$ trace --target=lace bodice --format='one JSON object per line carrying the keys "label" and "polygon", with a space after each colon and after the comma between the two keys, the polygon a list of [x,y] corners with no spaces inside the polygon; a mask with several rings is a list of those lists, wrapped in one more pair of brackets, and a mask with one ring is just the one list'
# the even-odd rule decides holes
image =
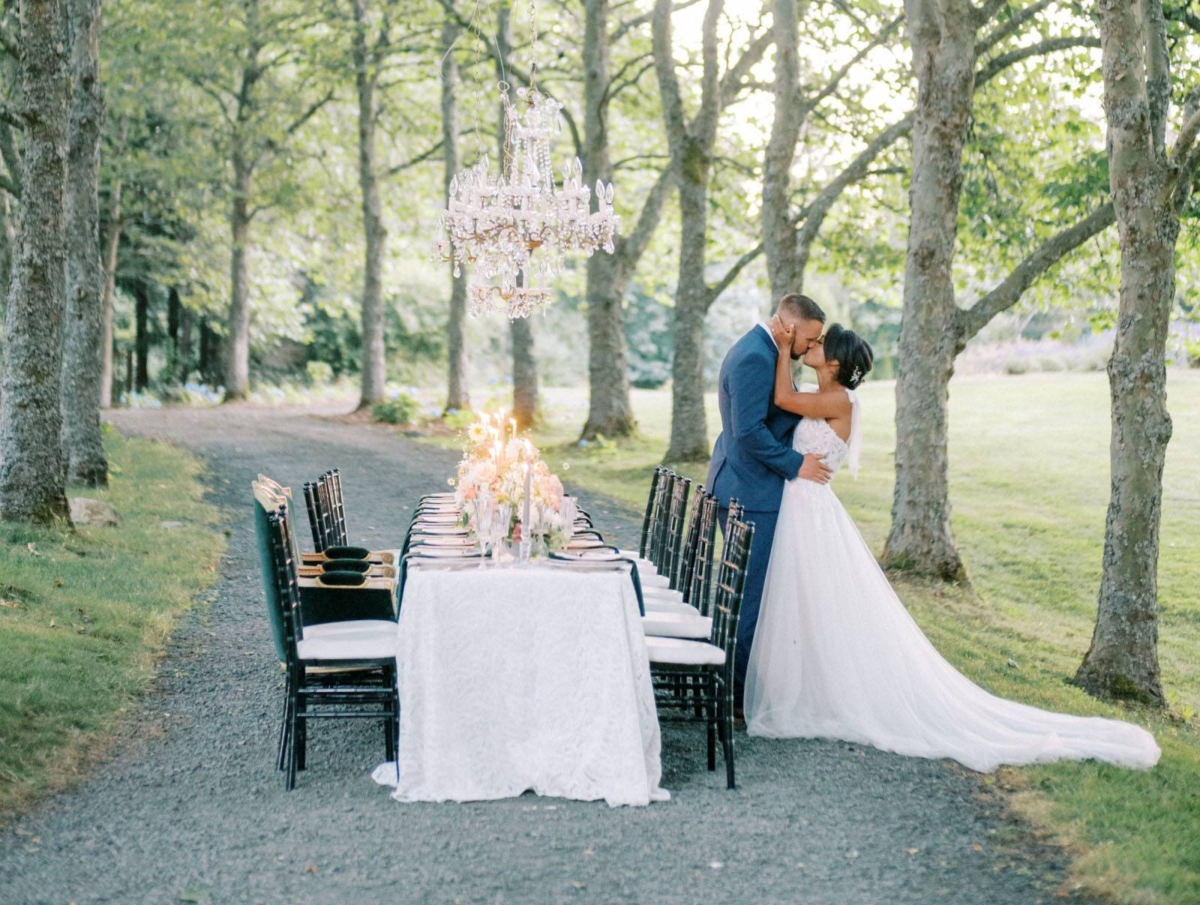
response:
{"label": "lace bodice", "polygon": [[793,448],[802,454],[817,453],[824,454],[823,462],[836,473],[848,456],[848,445],[834,431],[826,420],[818,418],[803,418],[795,429],[793,437]]}

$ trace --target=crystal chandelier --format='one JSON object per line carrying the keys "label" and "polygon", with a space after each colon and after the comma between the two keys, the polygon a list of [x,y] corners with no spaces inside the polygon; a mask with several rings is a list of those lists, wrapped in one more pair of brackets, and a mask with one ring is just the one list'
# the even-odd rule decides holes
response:
{"label": "crystal chandelier", "polygon": [[554,138],[561,130],[560,103],[538,91],[536,85],[517,89],[515,105],[509,98],[508,84],[499,83],[504,115],[504,160],[501,174],[492,176],[486,154],[475,166],[460,173],[450,182],[448,206],[442,215],[434,252],[444,260],[453,261],[456,278],[468,262],[474,267],[469,291],[473,316],[499,310],[513,320],[539,311],[552,300],[552,291],[544,285],[545,281],[564,272],[565,255],[581,252],[590,257],[598,248],[612,254],[620,220],[612,208],[613,186],[596,180],[597,208],[591,209],[592,190],[582,182],[582,165],[578,157],[564,168],[561,186],[556,185],[549,151]]}

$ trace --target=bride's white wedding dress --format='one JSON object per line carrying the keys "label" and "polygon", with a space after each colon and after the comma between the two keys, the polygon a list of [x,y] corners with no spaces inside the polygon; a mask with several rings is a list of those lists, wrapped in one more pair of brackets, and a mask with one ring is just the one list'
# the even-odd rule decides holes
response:
{"label": "bride's white wedding dress", "polygon": [[[794,478],[785,484],[747,676],[744,702],[749,735],[776,737],[817,737],[850,741],[909,756],[951,758],[974,770],[988,772],[1001,765],[1093,758],[1125,766],[1149,768],[1157,762],[1161,753],[1151,734],[1140,727],[1115,720],[1052,713],[996,697],[973,684],[942,658],[906,611],[831,486]],[[824,462],[836,471],[851,451],[824,420],[805,418],[795,430],[793,446],[802,453],[825,453]],[[857,445],[858,400],[854,401],[852,445]]]}

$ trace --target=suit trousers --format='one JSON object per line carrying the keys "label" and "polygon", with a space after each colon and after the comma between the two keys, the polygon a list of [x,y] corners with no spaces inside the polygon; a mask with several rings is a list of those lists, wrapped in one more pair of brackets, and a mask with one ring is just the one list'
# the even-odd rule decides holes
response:
{"label": "suit trousers", "polygon": [[[754,511],[746,510],[742,520],[754,523],[755,529],[745,581],[737,631],[737,643],[734,668],[735,700],[737,706],[742,707],[745,680],[749,658],[757,624],[765,580],[779,511]],[[722,506],[719,510],[719,522],[723,536],[729,510]]]}

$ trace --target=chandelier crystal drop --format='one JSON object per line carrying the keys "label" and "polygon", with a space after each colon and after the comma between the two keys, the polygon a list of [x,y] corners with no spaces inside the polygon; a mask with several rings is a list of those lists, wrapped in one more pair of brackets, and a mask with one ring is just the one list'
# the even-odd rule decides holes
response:
{"label": "chandelier crystal drop", "polygon": [[491,175],[486,154],[476,165],[456,175],[450,183],[448,206],[441,216],[439,237],[435,243],[435,255],[453,263],[456,278],[467,264],[474,265],[469,291],[473,316],[499,310],[512,319],[536,313],[551,301],[554,295],[544,282],[564,272],[566,255],[582,252],[589,258],[598,248],[612,254],[620,220],[612,208],[613,186],[596,180],[596,209],[592,211],[592,190],[582,182],[582,164],[578,158],[564,168],[560,185],[556,184],[550,153],[553,140],[561,131],[560,103],[531,87],[516,90],[517,103],[510,101],[507,84],[500,83],[504,118],[504,160],[500,176]]}

